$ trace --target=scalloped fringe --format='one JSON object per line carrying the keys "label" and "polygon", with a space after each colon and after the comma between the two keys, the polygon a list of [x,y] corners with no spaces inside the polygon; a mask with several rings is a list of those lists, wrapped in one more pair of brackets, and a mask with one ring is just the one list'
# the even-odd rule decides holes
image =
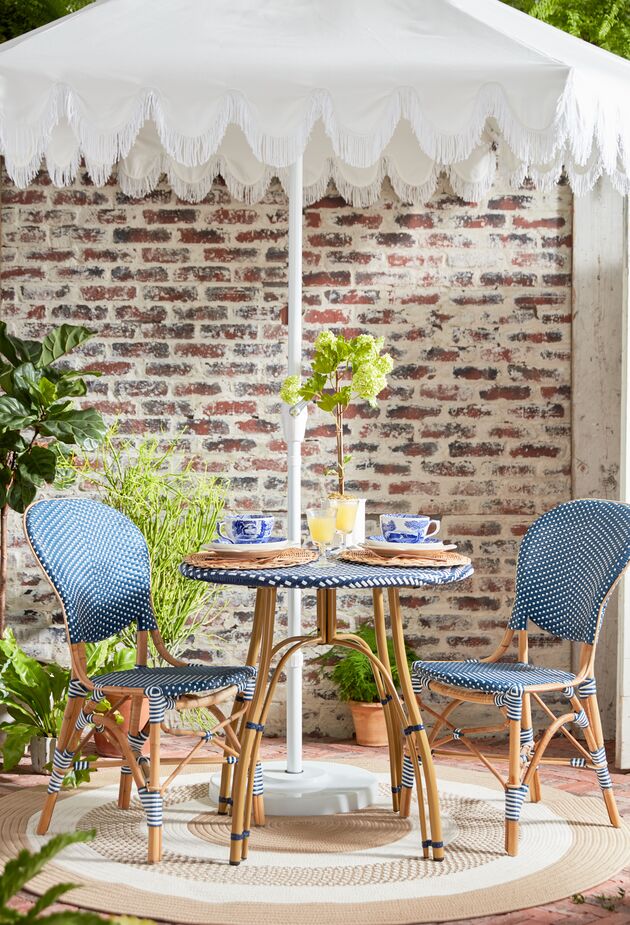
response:
{"label": "scalloped fringe", "polygon": [[[300,128],[291,136],[274,137],[262,132],[246,99],[237,91],[225,95],[212,123],[198,136],[184,136],[168,124],[159,97],[151,90],[138,99],[129,121],[108,133],[99,130],[85,117],[79,97],[68,87],[56,86],[51,92],[38,126],[0,124],[0,153],[4,154],[8,173],[18,187],[28,186],[38,171],[55,127],[66,118],[78,141],[78,148],[96,185],[102,185],[111,174],[113,166],[128,155],[145,121],[153,120],[166,155],[184,167],[196,167],[212,161],[230,124],[240,127],[257,159],[268,166],[268,172],[255,188],[266,186],[273,175],[280,176],[304,151],[315,123],[321,118],[337,158],[353,167],[364,168],[377,163],[401,119],[409,120],[422,151],[445,169],[466,160],[477,146],[489,120],[493,120],[516,159],[534,173],[535,166],[564,161],[576,194],[588,190],[602,173],[607,173],[618,190],[627,194],[630,183],[630,98],[623,107],[616,100],[591,97],[583,81],[577,90],[573,71],[569,76],[552,125],[542,131],[524,127],[512,112],[501,86],[487,85],[479,92],[469,124],[458,134],[441,133],[424,115],[416,92],[406,87],[392,93],[384,120],[373,136],[358,135],[339,126],[332,98],[327,91],[316,90],[308,101]],[[345,187],[349,199],[358,205],[372,201],[377,180],[369,187]],[[188,184],[166,168],[174,178],[173,186],[182,198],[197,198],[200,184]],[[78,154],[69,165],[52,169],[61,183],[71,182],[78,168]],[[424,194],[426,184],[416,191],[392,175],[392,182],[411,201]],[[231,179],[235,196],[240,188],[246,201],[253,201],[254,189]],[[141,189],[149,180],[127,180],[128,188]],[[316,187],[320,190],[324,181],[322,176]]]}

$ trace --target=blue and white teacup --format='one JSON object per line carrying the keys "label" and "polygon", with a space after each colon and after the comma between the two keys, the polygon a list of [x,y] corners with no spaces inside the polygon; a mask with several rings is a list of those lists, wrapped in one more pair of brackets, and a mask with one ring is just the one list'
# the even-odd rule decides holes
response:
{"label": "blue and white teacup", "polygon": [[387,542],[396,543],[419,544],[438,533],[441,523],[437,520],[432,520],[428,516],[396,514],[397,515],[385,514],[380,517],[381,534]]}
{"label": "blue and white teacup", "polygon": [[236,544],[241,544],[264,542],[272,535],[275,519],[274,515],[254,514],[229,514],[218,527],[218,535],[223,539]]}

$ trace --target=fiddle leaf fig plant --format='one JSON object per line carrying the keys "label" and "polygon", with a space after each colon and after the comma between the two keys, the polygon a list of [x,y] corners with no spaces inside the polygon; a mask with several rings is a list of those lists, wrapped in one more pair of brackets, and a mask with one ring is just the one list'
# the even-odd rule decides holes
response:
{"label": "fiddle leaf fig plant", "polygon": [[76,408],[74,399],[86,396],[87,390],[86,377],[101,375],[93,370],[77,371],[56,363],[90,338],[92,332],[85,327],[65,324],[53,329],[40,341],[22,339],[8,333],[5,321],[0,323],[0,639],[4,632],[6,604],[8,528],[8,509],[22,513],[35,498],[40,487],[55,481],[58,455],[55,450],[60,444],[88,449],[95,448],[105,436],[106,428],[101,415],[94,409]]}
{"label": "fiddle leaf fig plant", "polygon": [[323,331],[316,338],[310,376],[303,383],[300,376],[290,376],[285,379],[280,390],[280,397],[286,404],[298,409],[311,402],[334,418],[337,449],[335,465],[324,469],[326,475],[334,475],[337,480],[339,497],[345,497],[345,467],[352,457],[344,451],[344,412],[354,399],[365,400],[371,407],[376,407],[378,395],[387,387],[387,377],[393,367],[391,355],[382,352],[385,339],[363,334],[348,339],[342,334],[336,335],[331,331]]}

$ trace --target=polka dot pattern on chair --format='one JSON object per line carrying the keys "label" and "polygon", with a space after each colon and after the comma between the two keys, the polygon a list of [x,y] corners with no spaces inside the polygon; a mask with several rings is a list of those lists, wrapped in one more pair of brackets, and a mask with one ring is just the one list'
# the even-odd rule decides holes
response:
{"label": "polka dot pattern on chair", "polygon": [[209,692],[235,685],[240,691],[245,688],[249,679],[256,677],[256,668],[248,666],[213,666],[192,665],[183,667],[145,668],[140,667],[96,676],[90,678],[97,689],[108,687],[128,687],[146,690],[155,687],[159,688],[162,695],[166,697],[176,697],[183,694]]}
{"label": "polka dot pattern on chair", "polygon": [[25,520],[27,533],[36,555],[63,603],[71,643],[94,642],[111,637],[135,621],[140,630],[157,629],[150,596],[150,564],[146,541],[140,531],[126,516],[106,505],[89,498],[45,499],[37,502],[28,509]]}
{"label": "polka dot pattern on chair", "polygon": [[472,690],[490,693],[523,691],[526,686],[553,683],[563,687],[572,683],[575,677],[574,673],[547,668],[540,668],[526,663],[485,663],[468,660],[464,662],[450,661],[419,661],[412,664],[412,673],[416,692],[421,693],[422,681],[427,682],[435,681]]}

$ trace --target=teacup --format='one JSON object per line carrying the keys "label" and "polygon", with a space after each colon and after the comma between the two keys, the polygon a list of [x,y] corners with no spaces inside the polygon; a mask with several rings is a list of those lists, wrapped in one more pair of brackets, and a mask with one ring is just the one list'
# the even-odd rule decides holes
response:
{"label": "teacup", "polygon": [[276,518],[272,515],[256,514],[235,514],[226,516],[224,521],[219,524],[217,532],[220,537],[232,543],[241,544],[264,542],[271,536]]}
{"label": "teacup", "polygon": [[440,522],[421,515],[385,514],[380,517],[381,532],[384,539],[389,542],[396,543],[419,544],[438,533],[440,526]]}

